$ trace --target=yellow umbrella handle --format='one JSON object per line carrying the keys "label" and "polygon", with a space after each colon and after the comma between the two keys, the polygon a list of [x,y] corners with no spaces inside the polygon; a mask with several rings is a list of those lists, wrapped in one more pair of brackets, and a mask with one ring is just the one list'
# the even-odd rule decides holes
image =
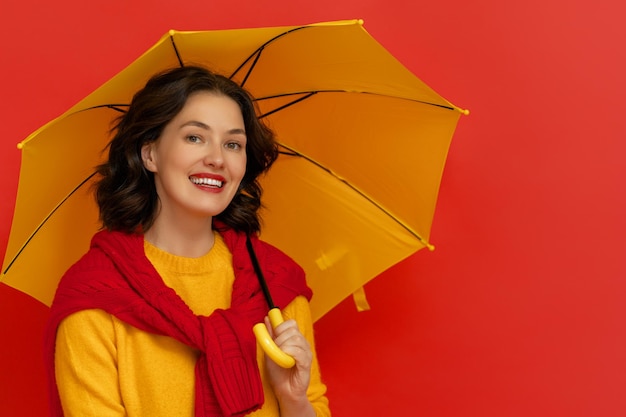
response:
{"label": "yellow umbrella handle", "polygon": [[[264,323],[258,323],[253,327],[253,331],[259,344],[269,358],[283,368],[290,368],[294,366],[295,362],[294,358],[290,356],[281,350],[272,339],[266,326]],[[280,309],[276,308],[272,308],[268,314],[272,328],[275,328],[284,321]]]}

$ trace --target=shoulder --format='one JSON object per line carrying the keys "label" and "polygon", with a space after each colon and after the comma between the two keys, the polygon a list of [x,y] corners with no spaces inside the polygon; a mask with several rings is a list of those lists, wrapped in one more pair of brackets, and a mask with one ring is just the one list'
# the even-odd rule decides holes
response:
{"label": "shoulder", "polygon": [[115,273],[115,266],[109,257],[101,250],[97,247],[91,247],[83,256],[68,269],[61,279],[58,287],[73,286],[79,284],[85,285],[89,282],[100,279],[104,276]]}
{"label": "shoulder", "polygon": [[97,247],[91,247],[81,258],[70,267],[66,273],[66,275],[85,271],[105,269],[112,268],[113,266],[111,261],[101,249]]}
{"label": "shoulder", "polygon": [[132,235],[120,232],[111,232],[103,230],[95,234],[92,238],[90,246],[87,252],[75,263],[71,266],[63,276],[62,281],[70,283],[77,279],[81,282],[85,282],[91,280],[100,280],[112,277],[117,277],[119,274],[113,258],[118,257],[132,257],[143,253],[143,236],[137,235]]}
{"label": "shoulder", "polygon": [[122,295],[129,293],[130,288],[128,283],[123,279],[110,258],[101,248],[92,244],[89,250],[75,263],[68,269],[59,282],[51,308],[53,313],[58,312],[62,315],[70,314],[76,311],[91,308],[101,308],[103,304],[112,303]]}

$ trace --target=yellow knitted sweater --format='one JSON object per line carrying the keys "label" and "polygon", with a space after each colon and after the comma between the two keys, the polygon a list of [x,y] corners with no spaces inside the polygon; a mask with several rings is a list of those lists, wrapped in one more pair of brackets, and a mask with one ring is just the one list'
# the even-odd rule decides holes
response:
{"label": "yellow knitted sweater", "polygon": [[[98,417],[194,417],[194,372],[198,351],[169,337],[151,334],[137,329],[101,310],[85,310],[69,316],[62,321],[57,332],[55,359],[55,369],[58,388],[65,416]],[[231,255],[220,235],[216,233],[215,245],[210,252],[199,258],[187,258],[172,255],[144,242],[145,253],[167,285],[173,288],[197,315],[208,315],[217,308],[229,308],[234,274]],[[330,416],[325,386],[322,382],[315,352],[312,323],[308,301],[300,295],[283,310],[284,317],[296,319],[300,329],[312,346],[314,358],[308,396],[313,405],[318,417]],[[257,358],[263,381],[265,400],[263,407],[250,415],[257,417],[280,416],[277,400],[265,375],[264,354],[257,348]]]}

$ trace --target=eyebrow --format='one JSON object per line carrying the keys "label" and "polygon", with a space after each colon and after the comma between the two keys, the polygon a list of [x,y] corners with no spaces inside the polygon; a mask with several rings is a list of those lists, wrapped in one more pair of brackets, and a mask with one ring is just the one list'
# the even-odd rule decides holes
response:
{"label": "eyebrow", "polygon": [[[188,126],[193,126],[201,128],[205,130],[211,130],[210,126],[202,122],[194,120],[193,120],[186,122],[181,125],[181,128]],[[229,135],[230,134],[237,134],[246,135],[246,133],[244,129],[238,128],[235,128],[228,130]]]}

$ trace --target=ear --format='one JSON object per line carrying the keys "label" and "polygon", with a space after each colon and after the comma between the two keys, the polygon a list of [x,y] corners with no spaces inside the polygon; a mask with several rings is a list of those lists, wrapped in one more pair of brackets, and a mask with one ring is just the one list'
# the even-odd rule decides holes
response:
{"label": "ear", "polygon": [[144,144],[141,149],[141,156],[144,166],[148,171],[153,172],[157,172],[155,160],[154,151],[155,142],[150,142]]}

